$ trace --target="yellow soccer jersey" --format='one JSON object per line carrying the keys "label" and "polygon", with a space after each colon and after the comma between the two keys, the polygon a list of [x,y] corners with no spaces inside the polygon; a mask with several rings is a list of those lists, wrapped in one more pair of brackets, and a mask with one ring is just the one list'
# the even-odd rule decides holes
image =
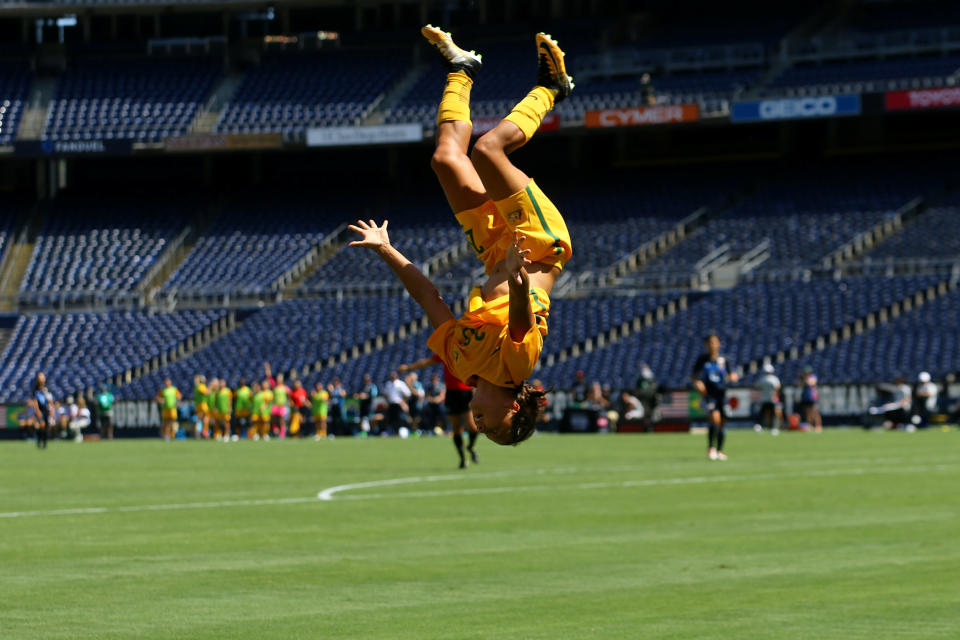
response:
{"label": "yellow soccer jersey", "polygon": [[427,342],[428,347],[438,355],[456,377],[474,386],[473,375],[500,386],[517,387],[530,376],[539,358],[547,331],[547,319],[550,303],[549,298],[543,289],[533,288],[530,293],[536,324],[518,343],[509,336],[509,294],[488,302],[483,301],[479,287],[474,287],[470,294],[469,309],[461,318],[449,320],[436,329]]}

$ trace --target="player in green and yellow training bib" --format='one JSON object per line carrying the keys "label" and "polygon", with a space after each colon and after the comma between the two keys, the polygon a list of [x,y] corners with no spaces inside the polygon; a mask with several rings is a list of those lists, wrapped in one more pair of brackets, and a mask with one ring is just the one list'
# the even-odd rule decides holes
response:
{"label": "player in green and yellow training bib", "polygon": [[314,423],[315,431],[315,439],[319,440],[327,436],[327,424],[330,393],[324,387],[323,382],[317,382],[315,389],[311,394],[311,415]]}
{"label": "player in green and yellow training bib", "polygon": [[208,403],[208,398],[209,390],[207,386],[205,377],[201,375],[196,375],[194,381],[194,408],[196,416],[202,427],[201,433],[204,438],[209,437],[209,428],[211,407]]}
{"label": "player in green and yellow training bib", "polygon": [[224,441],[229,441],[231,437],[232,404],[233,394],[231,390],[224,379],[220,379],[217,394],[217,419],[218,429]]}
{"label": "player in green and yellow training bib", "polygon": [[166,442],[173,438],[176,428],[178,417],[178,408],[181,397],[180,391],[172,385],[172,381],[168,378],[164,380],[164,387],[157,393],[156,400],[160,406],[162,422],[161,433],[162,437]]}
{"label": "player in green and yellow training bib", "polygon": [[245,438],[251,425],[252,403],[252,390],[247,384],[245,378],[241,378],[235,393],[234,415],[236,420],[237,434]]}

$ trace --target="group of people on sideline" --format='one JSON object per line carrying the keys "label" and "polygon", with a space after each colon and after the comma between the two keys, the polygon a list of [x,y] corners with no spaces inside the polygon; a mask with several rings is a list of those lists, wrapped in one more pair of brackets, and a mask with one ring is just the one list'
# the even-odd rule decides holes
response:
{"label": "group of people on sideline", "polygon": [[55,398],[47,386],[45,373],[38,371],[31,386],[31,392],[17,418],[18,424],[26,439],[35,441],[38,448],[46,448],[50,437],[56,437],[83,442],[83,430],[93,426],[97,427],[99,437],[113,439],[113,409],[115,398],[108,385],[102,385],[98,391],[89,393],[85,396],[80,394],[67,396],[61,400]]}

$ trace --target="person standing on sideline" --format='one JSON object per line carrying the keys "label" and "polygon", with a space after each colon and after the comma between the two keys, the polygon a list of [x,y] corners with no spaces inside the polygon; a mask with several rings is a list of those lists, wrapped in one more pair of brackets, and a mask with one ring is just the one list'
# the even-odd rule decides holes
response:
{"label": "person standing on sideline", "polygon": [[[328,386],[329,400],[328,412],[332,419],[332,424],[333,430],[336,435],[344,434],[348,432],[348,428],[346,424],[346,402],[347,392],[339,377],[334,377],[332,381]],[[349,431],[353,431],[351,426]]]}
{"label": "person standing on sideline", "polygon": [[314,440],[321,440],[327,436],[327,424],[328,418],[330,393],[324,387],[323,382],[317,382],[314,391],[310,396],[311,402],[311,413],[315,431]]}
{"label": "person standing on sideline", "polygon": [[96,397],[97,415],[99,429],[101,436],[107,439],[113,439],[113,406],[115,401],[115,397],[106,385],[103,385]]}
{"label": "person standing on sideline", "polygon": [[809,429],[812,427],[815,432],[822,432],[822,420],[818,408],[819,395],[818,386],[818,378],[813,372],[811,367],[806,366],[801,375],[801,385],[799,403],[801,423],[801,429]]}
{"label": "person standing on sideline", "polygon": [[359,415],[361,431],[367,434],[371,429],[371,425],[370,420],[372,413],[373,400],[379,395],[379,390],[369,373],[364,373],[362,380],[363,385],[360,392],[354,394],[354,398],[358,400],[359,404]]}
{"label": "person standing on sideline", "polygon": [[231,426],[233,407],[233,394],[225,379],[220,379],[217,392],[216,405],[216,412],[218,424],[218,429],[222,434],[222,438],[225,443],[231,441],[232,430]]}
{"label": "person standing on sideline", "polygon": [[37,447],[41,449],[47,448],[52,412],[52,398],[46,386],[46,379],[44,373],[38,372],[35,378],[30,405],[32,406],[36,422],[36,427]]}
{"label": "person standing on sideline", "polygon": [[178,408],[181,398],[181,393],[172,383],[171,379],[167,378],[164,381],[164,387],[157,393],[156,400],[160,406],[162,422],[161,435],[164,441],[170,441],[174,434],[178,418]]}
{"label": "person standing on sideline", "polygon": [[419,380],[419,375],[415,372],[411,372],[403,379],[411,393],[408,403],[408,409],[411,429],[419,432],[422,415],[423,406],[426,394],[424,386]]}
{"label": "person standing on sideline", "polygon": [[929,426],[930,415],[937,411],[939,390],[937,384],[933,382],[930,373],[923,371],[918,375],[918,383],[914,392],[914,396],[912,405],[914,414],[918,426],[922,428]]}
{"label": "person standing on sideline", "polygon": [[655,417],[655,412],[658,402],[659,384],[650,366],[642,362],[640,374],[635,383],[634,395],[642,404],[643,413],[642,422],[646,431],[651,430]]}
{"label": "person standing on sideline", "polygon": [[411,392],[407,385],[399,377],[397,371],[391,372],[389,381],[384,386],[384,391],[388,404],[386,420],[386,425],[387,429],[397,432],[404,424],[404,414],[408,409],[407,401],[411,396]]}
{"label": "person standing on sideline", "polygon": [[202,375],[196,375],[194,381],[194,410],[198,421],[200,425],[200,435],[205,438],[208,438],[210,434],[210,415],[213,407],[208,403],[209,390],[206,383],[206,378]]}
{"label": "person standing on sideline", "polygon": [[245,378],[241,378],[235,393],[234,411],[237,427],[237,434],[241,437],[249,437],[249,431],[251,427],[251,420],[253,404],[252,399],[253,392],[246,382]]}
{"label": "person standing on sideline", "polygon": [[782,385],[779,379],[775,374],[775,370],[772,364],[766,363],[762,367],[763,374],[758,380],[755,386],[760,395],[760,412],[757,432],[761,432],[765,428],[769,429],[772,435],[778,435],[783,419],[781,393]]}
{"label": "person standing on sideline", "polygon": [[250,427],[247,433],[247,439],[257,440],[261,440],[261,432],[265,431],[262,421],[262,415],[266,412],[269,420],[269,410],[265,409],[264,392],[259,382],[254,382],[251,389],[251,410]]}
{"label": "person standing on sideline", "polygon": [[307,392],[304,388],[300,379],[293,381],[293,387],[290,394],[291,407],[290,428],[290,432],[291,436],[301,437],[301,429],[302,425],[305,421],[303,416],[308,409],[308,397]]}
{"label": "person standing on sideline", "polygon": [[725,358],[719,354],[721,343],[717,334],[711,332],[705,339],[706,352],[700,356],[695,363],[691,376],[694,387],[702,396],[702,407],[708,418],[708,460],[728,460],[724,452],[726,416],[725,411],[725,398],[727,383],[738,381],[738,375],[731,368]]}
{"label": "person standing on sideline", "polygon": [[425,390],[425,395],[426,403],[423,411],[422,426],[427,431],[433,431],[438,428],[445,432],[448,430],[448,423],[444,404],[445,398],[445,386],[441,380],[439,374],[433,373]]}

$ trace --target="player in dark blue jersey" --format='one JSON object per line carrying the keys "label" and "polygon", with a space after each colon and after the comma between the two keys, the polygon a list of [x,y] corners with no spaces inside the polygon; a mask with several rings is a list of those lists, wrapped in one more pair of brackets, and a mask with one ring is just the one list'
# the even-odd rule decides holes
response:
{"label": "player in dark blue jersey", "polygon": [[725,407],[725,398],[727,383],[738,381],[738,376],[723,356],[719,355],[720,341],[716,334],[711,333],[705,338],[706,352],[698,357],[692,372],[693,385],[702,396],[702,406],[708,418],[708,459],[713,460],[726,460],[727,456],[723,453],[726,420]]}

